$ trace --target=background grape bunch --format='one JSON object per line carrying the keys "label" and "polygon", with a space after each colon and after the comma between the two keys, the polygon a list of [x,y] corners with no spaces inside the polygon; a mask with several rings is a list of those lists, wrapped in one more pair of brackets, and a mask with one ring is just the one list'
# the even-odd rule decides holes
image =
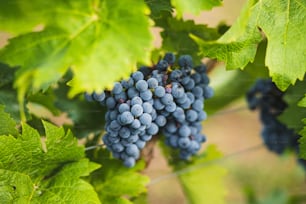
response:
{"label": "background grape bunch", "polygon": [[204,64],[194,67],[191,56],[187,55],[182,55],[178,60],[178,67],[175,66],[175,55],[171,53],[166,53],[164,57],[155,65],[151,67],[141,67],[127,79],[115,83],[112,90],[108,90],[101,93],[85,94],[85,98],[89,101],[96,101],[107,107],[107,111],[105,116],[106,122],[105,129],[106,133],[103,137],[103,141],[107,148],[112,154],[116,158],[123,160],[124,165],[128,167],[133,167],[136,161],[140,156],[140,151],[145,147],[146,143],[159,133],[165,134],[165,143],[172,148],[178,149],[180,158],[186,160],[199,151],[202,143],[206,140],[204,135],[201,133],[202,127],[201,122],[206,119],[207,115],[204,109],[204,100],[213,97],[213,90],[208,86],[209,82],[209,78],[206,74],[206,67]]}
{"label": "background grape bunch", "polygon": [[[295,133],[294,130],[287,128],[287,126],[281,123],[277,118],[287,107],[287,105],[283,98],[284,92],[278,89],[271,79],[258,79],[248,92],[246,96],[248,104],[249,109],[253,110],[258,109],[260,115],[260,119],[263,126],[261,133],[262,138],[265,144],[269,150],[278,154],[284,153],[288,149],[293,149],[298,155],[299,149],[298,139],[301,137]],[[306,161],[302,159],[298,159],[298,161],[304,168],[306,171]]]}

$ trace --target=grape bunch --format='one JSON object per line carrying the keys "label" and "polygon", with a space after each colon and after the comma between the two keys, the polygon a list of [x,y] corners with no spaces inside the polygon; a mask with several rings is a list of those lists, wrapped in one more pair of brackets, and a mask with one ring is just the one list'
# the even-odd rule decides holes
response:
{"label": "grape bunch", "polygon": [[128,167],[134,166],[136,161],[140,156],[141,149],[145,147],[146,143],[159,133],[165,134],[165,141],[167,145],[180,151],[180,158],[186,159],[200,151],[201,145],[205,140],[205,136],[201,134],[201,122],[206,119],[207,115],[203,109],[204,104],[204,100],[213,96],[213,90],[208,86],[209,82],[209,78],[206,74],[206,65],[201,65],[193,68],[192,58],[188,55],[181,56],[178,60],[179,67],[175,67],[175,55],[171,53],[166,53],[164,57],[156,65],[149,67],[144,66],[139,68],[136,72],[132,73],[128,79],[115,82],[112,90],[107,90],[101,93],[85,94],[85,98],[89,101],[96,101],[107,107],[107,111],[105,116],[106,122],[105,127],[106,133],[103,137],[103,141],[114,157],[123,160],[123,164]]}
{"label": "grape bunch", "polygon": [[[286,149],[293,149],[298,153],[299,149],[298,140],[300,136],[294,133],[294,131],[283,124],[277,118],[287,107],[286,103],[283,99],[284,92],[280,91],[273,82],[269,79],[258,79],[255,83],[250,89],[247,93],[246,98],[248,103],[249,109],[253,110],[258,109],[260,115],[260,119],[263,126],[261,133],[262,138],[265,144],[269,150],[278,154],[282,154]],[[299,162],[306,170],[306,161],[299,158]]]}

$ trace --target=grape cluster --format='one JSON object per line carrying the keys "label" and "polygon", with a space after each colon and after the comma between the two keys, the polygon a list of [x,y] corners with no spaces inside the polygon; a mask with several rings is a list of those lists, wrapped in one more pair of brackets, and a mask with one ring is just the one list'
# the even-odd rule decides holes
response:
{"label": "grape cluster", "polygon": [[[295,134],[293,130],[288,128],[276,118],[287,108],[287,104],[283,99],[284,92],[280,91],[273,82],[269,79],[258,79],[248,92],[246,96],[249,108],[250,110],[259,109],[260,119],[263,125],[261,133],[262,138],[265,144],[269,150],[278,154],[282,154],[286,149],[293,149],[297,152],[299,151],[298,146],[298,142],[299,136]],[[306,170],[306,161],[301,159],[300,158],[299,163],[303,164]]]}
{"label": "grape cluster", "polygon": [[106,133],[103,137],[103,141],[106,146],[112,153],[114,157],[123,160],[124,165],[128,167],[134,166],[136,161],[140,156],[140,152],[151,138],[161,132],[165,135],[167,145],[180,150],[180,158],[187,159],[201,149],[201,143],[205,142],[205,137],[201,133],[201,123],[207,116],[203,109],[204,100],[213,96],[213,90],[208,86],[209,80],[206,74],[206,69],[205,65],[201,65],[193,69],[192,58],[188,55],[181,56],[178,60],[179,67],[175,70],[175,55],[171,53],[167,53],[157,64],[152,67],[140,67],[137,72],[132,73],[128,79],[115,82],[112,90],[99,93],[85,94],[85,98],[89,101],[97,101],[106,106],[107,110],[105,117],[106,121],[105,127]]}

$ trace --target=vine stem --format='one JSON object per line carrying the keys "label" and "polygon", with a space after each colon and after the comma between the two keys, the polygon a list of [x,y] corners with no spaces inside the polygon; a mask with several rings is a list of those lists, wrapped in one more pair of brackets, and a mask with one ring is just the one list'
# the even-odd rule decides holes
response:
{"label": "vine stem", "polygon": [[99,145],[90,146],[85,148],[85,152],[86,151],[92,150],[98,148],[103,147],[106,145],[104,144],[97,144]]}

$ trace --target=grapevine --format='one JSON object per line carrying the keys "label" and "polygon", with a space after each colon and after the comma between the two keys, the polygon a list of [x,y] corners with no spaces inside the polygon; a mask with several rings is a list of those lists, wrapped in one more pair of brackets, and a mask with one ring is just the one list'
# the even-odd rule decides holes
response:
{"label": "grapevine", "polygon": [[44,1],[0,0],[0,203],[214,203],[304,203],[306,199],[305,189],[306,161],[306,68],[305,64],[306,0],[272,0],[205,0],[127,0],[123,1],[103,0],[64,0]]}

